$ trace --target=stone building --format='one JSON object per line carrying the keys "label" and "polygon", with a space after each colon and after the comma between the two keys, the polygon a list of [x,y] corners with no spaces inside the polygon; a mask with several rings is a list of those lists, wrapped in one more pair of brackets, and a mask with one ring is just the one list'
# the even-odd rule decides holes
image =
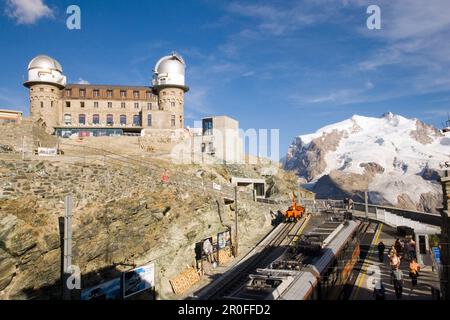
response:
{"label": "stone building", "polygon": [[21,111],[2,109],[0,109],[0,123],[20,123],[22,119],[22,113]]}
{"label": "stone building", "polygon": [[163,57],[156,63],[153,76],[152,86],[101,85],[91,84],[68,84],[61,65],[57,60],[45,55],[40,55],[31,60],[28,66],[28,79],[23,85],[29,89],[30,99],[30,114],[32,119],[44,126],[49,133],[54,133],[59,136],[67,137],[73,134],[84,136],[139,135],[142,129],[184,129],[184,95],[189,89],[185,84],[185,63],[181,56],[174,53]]}

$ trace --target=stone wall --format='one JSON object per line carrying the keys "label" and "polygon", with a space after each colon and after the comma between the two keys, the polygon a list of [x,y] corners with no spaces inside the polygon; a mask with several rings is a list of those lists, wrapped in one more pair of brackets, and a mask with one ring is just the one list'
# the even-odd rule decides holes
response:
{"label": "stone wall", "polygon": [[[168,280],[193,263],[195,242],[224,230],[225,225],[233,225],[234,209],[232,205],[225,205],[222,195],[209,188],[198,188],[202,183],[216,181],[224,184],[226,180],[216,173],[202,169],[203,174],[193,175],[200,168],[150,164],[147,168],[111,162],[104,163],[92,161],[88,163],[66,161],[62,158],[43,161],[0,161],[0,299],[60,298],[61,259],[59,220],[64,213],[63,197],[70,193],[73,197],[73,263],[81,268],[82,276],[82,287],[86,288],[116,276],[121,272],[154,260],[157,268],[157,289],[161,298],[172,297],[171,288]],[[271,228],[270,210],[284,209],[253,202],[242,197],[239,211],[241,243],[250,246]],[[160,181],[160,173],[168,167],[172,176],[166,185]]]}

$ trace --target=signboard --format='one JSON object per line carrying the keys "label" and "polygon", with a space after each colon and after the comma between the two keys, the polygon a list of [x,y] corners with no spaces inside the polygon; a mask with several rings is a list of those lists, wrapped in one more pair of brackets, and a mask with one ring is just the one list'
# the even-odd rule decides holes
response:
{"label": "signboard", "polygon": [[55,148],[48,148],[38,147],[38,155],[41,156],[57,156],[57,149]]}
{"label": "signboard", "polygon": [[220,187],[222,186],[213,182],[213,189],[220,191],[222,188]]}
{"label": "signboard", "polygon": [[121,278],[115,278],[115,279],[108,281],[96,286],[81,291],[81,300],[116,300],[121,299]]}
{"label": "signboard", "polygon": [[211,237],[206,239],[205,239],[197,243],[196,244],[195,250],[196,254],[196,260],[201,260],[208,257],[213,254],[215,247],[214,249],[213,242],[213,238]]}
{"label": "signboard", "polygon": [[436,263],[439,264],[441,263],[440,256],[440,251],[438,247],[433,247],[432,249],[435,259]]}
{"label": "signboard", "polygon": [[154,263],[152,263],[147,265],[139,267],[127,272],[123,273],[123,297],[126,298],[136,294],[154,287],[155,281],[155,270]]}
{"label": "signboard", "polygon": [[217,242],[218,248],[219,250],[231,245],[231,238],[230,231],[228,230],[217,234]]}

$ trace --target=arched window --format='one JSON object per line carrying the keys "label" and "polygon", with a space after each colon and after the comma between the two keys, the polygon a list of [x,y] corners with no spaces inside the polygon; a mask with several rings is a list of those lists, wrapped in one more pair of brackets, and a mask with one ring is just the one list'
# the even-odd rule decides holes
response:
{"label": "arched window", "polygon": [[100,117],[99,119],[99,114],[94,114],[93,117],[93,124],[99,124],[100,120],[99,122]]}
{"label": "arched window", "polygon": [[140,115],[134,115],[133,118],[133,125],[138,126],[142,125],[141,124],[141,122]]}
{"label": "arched window", "polygon": [[152,114],[149,113],[147,117],[147,126],[150,127],[152,126]]}
{"label": "arched window", "polygon": [[120,125],[126,125],[126,115],[120,115]]}
{"label": "arched window", "polygon": [[175,102],[172,101],[171,103],[171,107],[175,107]]}
{"label": "arched window", "polygon": [[86,115],[84,114],[79,114],[79,121],[78,121],[80,125],[85,125],[86,123]]}
{"label": "arched window", "polygon": [[106,121],[107,125],[112,126],[114,123],[113,119],[113,115],[111,114],[107,114]]}

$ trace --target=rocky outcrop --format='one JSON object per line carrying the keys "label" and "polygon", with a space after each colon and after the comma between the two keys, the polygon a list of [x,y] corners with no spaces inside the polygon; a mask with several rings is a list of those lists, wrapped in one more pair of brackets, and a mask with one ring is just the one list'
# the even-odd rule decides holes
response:
{"label": "rocky outcrop", "polygon": [[[92,162],[52,161],[0,161],[0,299],[37,299],[60,298],[61,243],[60,232],[60,220],[64,212],[63,200],[66,194],[73,195],[73,263],[81,268],[83,289],[116,276],[122,271],[154,260],[158,269],[159,293],[161,298],[170,297],[171,287],[168,280],[193,262],[195,242],[224,230],[227,225],[233,225],[234,209],[231,204],[225,204],[222,197],[211,188],[205,187],[213,181],[232,190],[223,176],[235,170],[224,167],[176,166],[161,161],[147,162],[145,167],[127,165],[114,161],[97,163],[93,157]],[[271,228],[270,210],[276,212],[280,208],[257,203],[241,194],[240,198],[239,211],[241,242],[249,244],[256,243],[262,235]],[[169,183],[161,183],[160,174],[167,169],[170,176]],[[252,168],[241,168],[239,172],[250,176],[256,171]],[[286,183],[281,178],[278,183]]]}
{"label": "rocky outcrop", "polygon": [[297,137],[289,149],[288,153],[285,160],[285,169],[296,171],[299,176],[303,177],[309,181],[313,180],[317,176],[324,171],[327,165],[325,161],[325,155],[330,151],[335,151],[345,133],[344,131],[333,130],[331,133],[324,133],[321,137],[313,139],[309,144],[304,144],[301,138]]}
{"label": "rocky outcrop", "polygon": [[373,176],[377,174],[381,174],[384,173],[385,169],[382,166],[375,162],[370,162],[366,163],[360,163],[360,167],[364,168],[365,175],[366,174]]}
{"label": "rocky outcrop", "polygon": [[410,132],[410,136],[415,140],[422,144],[429,144],[433,142],[434,141],[433,137],[440,137],[443,135],[437,129],[430,125],[428,125],[419,120],[416,120],[415,125],[416,125],[416,129]]}

